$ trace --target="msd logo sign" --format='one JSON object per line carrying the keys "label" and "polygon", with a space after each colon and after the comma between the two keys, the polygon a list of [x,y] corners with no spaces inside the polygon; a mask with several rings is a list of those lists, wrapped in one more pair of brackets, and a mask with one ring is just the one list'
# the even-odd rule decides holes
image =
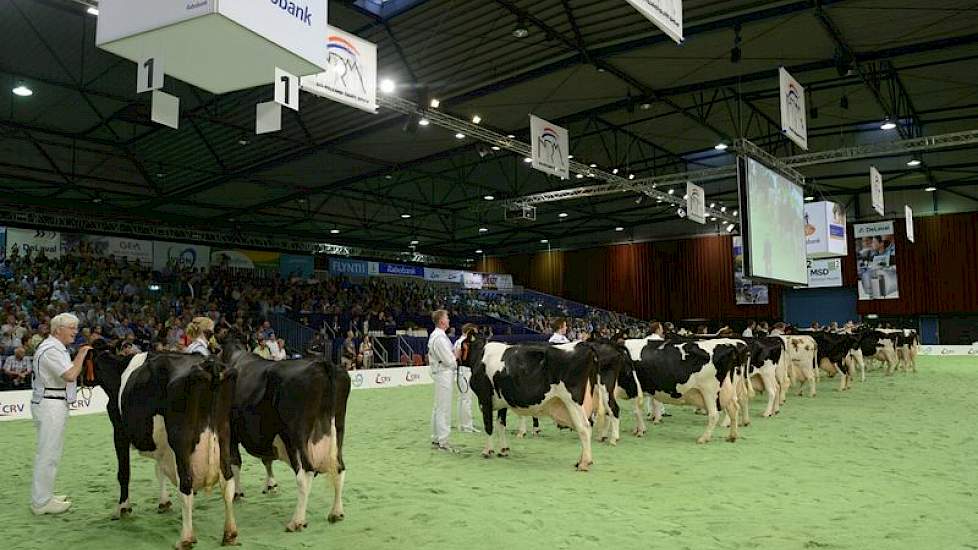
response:
{"label": "msd logo sign", "polygon": [[300,21],[308,26],[312,27],[312,19],[313,15],[307,6],[297,6],[296,3],[286,0],[270,0],[272,4]]}

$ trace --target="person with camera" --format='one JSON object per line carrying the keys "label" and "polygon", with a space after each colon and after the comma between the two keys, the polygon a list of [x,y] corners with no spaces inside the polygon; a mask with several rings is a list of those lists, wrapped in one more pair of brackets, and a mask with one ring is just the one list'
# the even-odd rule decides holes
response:
{"label": "person with camera", "polygon": [[34,355],[35,367],[32,385],[31,411],[37,433],[37,445],[32,484],[32,512],[37,515],[63,513],[70,509],[71,503],[67,497],[53,494],[58,467],[63,453],[65,427],[67,422],[69,407],[76,399],[76,380],[82,370],[85,358],[91,348],[87,345],[81,346],[72,361],[66,346],[73,343],[78,330],[78,318],[71,313],[61,313],[51,320],[51,335],[39,345]]}

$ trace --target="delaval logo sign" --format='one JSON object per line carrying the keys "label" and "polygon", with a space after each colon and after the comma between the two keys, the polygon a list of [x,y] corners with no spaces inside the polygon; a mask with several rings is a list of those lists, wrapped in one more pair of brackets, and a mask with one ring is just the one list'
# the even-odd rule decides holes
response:
{"label": "delaval logo sign", "polygon": [[346,275],[360,277],[365,277],[369,276],[368,265],[367,261],[336,258],[330,258],[329,267],[330,273],[336,275]]}
{"label": "delaval logo sign", "polygon": [[304,6],[298,5],[294,2],[286,0],[270,0],[271,3],[308,26],[312,27],[312,21],[313,13],[309,10],[308,6]]}

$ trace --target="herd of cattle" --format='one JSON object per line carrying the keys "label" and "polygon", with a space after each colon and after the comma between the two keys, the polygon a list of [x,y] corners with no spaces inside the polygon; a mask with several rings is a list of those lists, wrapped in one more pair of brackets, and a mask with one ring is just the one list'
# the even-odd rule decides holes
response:
{"label": "herd of cattle", "polygon": [[[165,512],[172,507],[166,480],[178,487],[182,508],[182,530],[176,548],[188,549],[196,542],[192,520],[194,496],[199,491],[220,487],[225,505],[224,545],[237,544],[234,501],[244,496],[239,477],[242,447],[266,465],[265,493],[277,488],[270,466],[275,459],[288,463],[295,475],[298,496],[295,511],[285,529],[296,532],[306,527],[307,505],[314,476],[326,473],[334,488],[334,502],[327,518],[331,523],[344,518],[342,498],[345,470],[342,451],[351,378],[345,371],[322,357],[271,362],[250,353],[248,344],[231,335],[222,339],[220,353],[209,357],[176,353],[144,353],[131,357],[119,357],[103,347],[90,354],[80,382],[89,386],[101,386],[109,397],[108,413],[113,429],[120,491],[115,520],[133,512],[129,501],[130,447],[155,460],[160,493],[158,511]],[[508,409],[523,417],[552,417],[558,425],[574,429],[580,437],[581,455],[575,467],[586,471],[592,463],[591,446],[592,429],[613,445],[619,440],[620,400],[632,400],[636,421],[635,436],[646,433],[644,400],[692,405],[706,412],[708,426],[697,442],[709,441],[723,411],[730,441],[736,440],[739,426],[750,424],[748,401],[758,391],[768,395],[764,417],[778,413],[793,383],[810,384],[809,395],[814,396],[820,369],[841,375],[840,390],[848,389],[858,368],[865,378],[866,360],[877,359],[889,373],[894,369],[916,370],[916,332],[863,329],[850,333],[817,332],[764,338],[694,338],[671,335],[663,339],[612,339],[556,345],[496,343],[473,334],[463,342],[460,364],[472,367],[471,390],[477,396],[487,436],[483,457],[494,455],[493,437],[499,437],[499,456],[509,454],[505,417]],[[654,408],[653,423],[661,422],[660,407]]]}

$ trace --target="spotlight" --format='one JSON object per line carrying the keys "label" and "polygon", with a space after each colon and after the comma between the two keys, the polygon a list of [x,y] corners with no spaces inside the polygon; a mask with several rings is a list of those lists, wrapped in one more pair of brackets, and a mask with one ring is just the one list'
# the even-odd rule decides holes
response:
{"label": "spotlight", "polygon": [[525,157],[523,160],[524,163],[532,163],[533,161],[533,159],[529,157]]}
{"label": "spotlight", "polygon": [[915,167],[920,166],[921,162],[922,161],[916,158],[913,158],[905,164],[909,167]]}
{"label": "spotlight", "polygon": [[340,230],[338,229],[331,229],[330,232],[330,234],[339,234],[340,232]]}
{"label": "spotlight", "polygon": [[804,199],[806,202],[810,202],[814,200],[814,197],[812,196],[805,196]]}
{"label": "spotlight", "polygon": [[512,31],[512,35],[517,38],[524,38],[529,35],[529,31],[524,18],[520,18],[515,26]]}
{"label": "spotlight", "polygon": [[731,223],[730,223],[726,226],[726,230],[728,233],[732,233],[735,228],[735,224]]}
{"label": "spotlight", "polygon": [[489,231],[488,228],[484,227],[480,227],[478,230],[479,233],[485,233]]}
{"label": "spotlight", "polygon": [[616,226],[618,227],[615,227],[615,231],[618,232],[624,231],[624,227],[620,226]]}
{"label": "spotlight", "polygon": [[617,175],[619,171],[619,169],[618,168],[614,168],[612,171],[612,174]]}
{"label": "spotlight", "polygon": [[588,166],[591,168],[597,168],[597,165],[594,163],[592,163]]}
{"label": "spotlight", "polygon": [[933,192],[937,191],[937,188],[933,186],[929,186],[925,188],[924,187],[924,191],[929,192]]}
{"label": "spotlight", "polygon": [[430,122],[427,118],[421,118],[418,122],[419,125],[422,126],[427,126],[431,123]]}
{"label": "spotlight", "polygon": [[495,197],[492,195],[485,195],[483,200],[490,201],[494,200]]}
{"label": "spotlight", "polygon": [[727,150],[729,146],[725,143],[724,142],[720,142],[714,146],[714,149],[718,151],[722,151]]}
{"label": "spotlight", "polygon": [[[569,156],[568,154],[568,159],[574,159],[574,155],[570,154]],[[510,136],[508,137],[512,137],[514,136]]]}
{"label": "spotlight", "polygon": [[673,195],[676,189],[672,188],[668,190],[668,194],[671,195]]}
{"label": "spotlight", "polygon": [[515,139],[516,136],[511,134],[509,134],[508,133],[507,138],[511,139]]}
{"label": "spotlight", "polygon": [[651,104],[649,103],[644,103],[640,105],[640,108],[643,110],[648,110],[651,108]]}
{"label": "spotlight", "polygon": [[472,123],[477,125],[481,123],[482,120],[480,116],[476,114],[472,118]]}
{"label": "spotlight", "polygon": [[414,245],[418,245],[419,243],[419,241],[417,240],[413,240],[409,242],[411,243],[409,244]]}
{"label": "spotlight", "polygon": [[495,151],[499,151],[502,149],[498,146],[491,146],[491,150]]}
{"label": "spotlight", "polygon": [[715,203],[713,202],[712,202],[709,204],[709,208],[712,209],[715,207]]}
{"label": "spotlight", "polygon": [[88,7],[87,12],[89,14],[94,16],[98,16],[99,15],[99,11],[97,8],[93,7]]}
{"label": "spotlight", "polygon": [[380,83],[380,91],[386,94],[390,94],[396,89],[396,85],[394,81],[389,79],[383,79]]}
{"label": "spotlight", "polygon": [[895,123],[889,119],[886,119],[882,125],[880,127],[881,130],[886,131],[892,130],[896,128],[897,127]]}
{"label": "spotlight", "polygon": [[583,179],[584,177],[584,175],[580,173],[578,173],[577,175],[576,173],[576,178],[579,179]]}
{"label": "spotlight", "polygon": [[440,107],[440,102],[437,98],[432,98],[429,103],[430,107],[436,109]]}
{"label": "spotlight", "polygon": [[18,96],[23,97],[28,97],[33,95],[33,90],[22,83],[19,84],[19,85],[12,89],[12,93]]}
{"label": "spotlight", "polygon": [[633,180],[635,179],[635,175],[633,174],[629,174],[628,177],[629,180]]}
{"label": "spotlight", "polygon": [[727,207],[725,206],[721,206],[720,210],[723,214],[724,213],[727,211]]}
{"label": "spotlight", "polygon": [[549,243],[549,240],[547,239],[541,239],[540,242],[541,244],[545,244]]}
{"label": "spotlight", "polygon": [[462,133],[460,132],[455,134],[455,138],[460,140],[465,138],[465,135]]}
{"label": "spotlight", "polygon": [[403,213],[399,216],[403,219],[407,219],[411,218],[411,214],[405,213]]}
{"label": "spotlight", "polygon": [[716,217],[712,217],[711,216],[710,221],[715,221],[713,222],[717,221],[717,218]]}
{"label": "spotlight", "polygon": [[475,253],[478,254],[482,254],[483,252],[483,250],[482,249],[479,249],[475,250]]}
{"label": "spotlight", "polygon": [[568,214],[566,212],[562,212],[558,214],[559,219],[560,218],[564,218],[568,217]]}
{"label": "spotlight", "polygon": [[680,206],[677,210],[677,215],[681,218],[685,218],[686,216],[686,210],[681,207]]}
{"label": "spotlight", "polygon": [[103,200],[99,197],[96,197],[92,199],[92,202],[96,204],[100,204],[102,201]]}
{"label": "spotlight", "polygon": [[732,214],[734,218],[735,217],[738,217],[739,213],[736,209]]}

